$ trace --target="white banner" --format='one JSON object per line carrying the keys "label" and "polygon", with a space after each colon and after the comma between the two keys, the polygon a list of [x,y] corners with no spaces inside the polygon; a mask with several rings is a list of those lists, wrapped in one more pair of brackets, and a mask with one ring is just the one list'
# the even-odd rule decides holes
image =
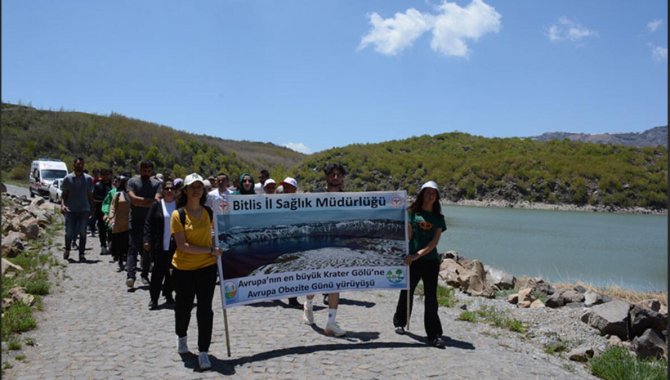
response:
{"label": "white banner", "polygon": [[406,225],[406,192],[329,193],[253,195],[230,195],[214,209],[217,244],[224,250],[219,267],[224,308],[267,300],[286,298],[300,295],[374,289],[408,289],[408,273],[402,259],[408,252]]}

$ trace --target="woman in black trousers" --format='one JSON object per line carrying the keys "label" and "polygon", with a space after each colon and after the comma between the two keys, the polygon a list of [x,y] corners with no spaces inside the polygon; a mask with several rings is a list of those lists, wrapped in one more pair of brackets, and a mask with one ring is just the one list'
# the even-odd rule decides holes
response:
{"label": "woman in black trousers", "polygon": [[170,274],[171,261],[175,251],[176,245],[174,240],[170,231],[170,220],[172,213],[176,207],[175,193],[173,183],[170,179],[163,184],[162,191],[162,200],[154,202],[149,211],[145,221],[143,239],[143,249],[151,254],[153,265],[150,284],[150,299],[149,308],[155,311],[158,307],[158,300],[160,295],[161,289],[168,305],[174,304],[174,299],[172,295],[172,282]]}
{"label": "woman in black trousers", "polygon": [[[434,181],[427,181],[421,188],[416,200],[408,207],[408,218],[409,254],[405,259],[405,263],[410,265],[410,299],[409,310],[411,314],[413,295],[419,280],[423,280],[425,305],[424,324],[428,344],[435,347],[444,348],[445,344],[441,337],[443,332],[438,313],[437,290],[440,261],[437,251],[437,247],[442,232],[446,230],[446,223],[441,211],[438,186]],[[400,293],[396,310],[393,319],[396,333],[404,335],[407,322],[407,291],[403,289]]]}

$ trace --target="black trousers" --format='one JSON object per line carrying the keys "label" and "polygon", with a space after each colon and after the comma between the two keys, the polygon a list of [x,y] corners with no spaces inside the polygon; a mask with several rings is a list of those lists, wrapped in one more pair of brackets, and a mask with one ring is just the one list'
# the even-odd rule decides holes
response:
{"label": "black trousers", "polygon": [[[442,336],[443,332],[441,323],[438,314],[437,287],[440,261],[434,260],[435,261],[417,260],[410,265],[410,316],[412,311],[414,291],[420,279],[423,281],[424,291],[425,311],[424,316],[424,327],[429,341]],[[395,327],[405,327],[407,324],[407,290],[402,290],[400,294],[393,321]]]}
{"label": "black trousers", "polygon": [[108,233],[107,227],[103,219],[104,215],[101,210],[102,204],[101,202],[95,202],[95,212],[94,216],[97,223],[97,227],[99,235],[99,240],[102,247],[107,247],[108,237],[107,231]]}
{"label": "black trousers", "polygon": [[197,297],[197,307],[196,314],[198,326],[198,347],[200,352],[208,352],[211,341],[213,324],[213,318],[212,303],[215,287],[217,275],[217,265],[212,265],[207,267],[195,270],[180,270],[175,268],[172,273],[176,295],[175,304],[175,331],[178,337],[182,337],[186,336],[190,320],[194,297]]}
{"label": "black trousers", "polygon": [[150,283],[150,294],[151,300],[157,302],[160,295],[161,290],[163,291],[163,295],[167,298],[172,298],[172,293],[173,289],[172,284],[172,280],[170,270],[173,253],[161,250],[160,252],[152,251],[152,257],[153,265]]}
{"label": "black trousers", "polygon": [[118,233],[111,233],[112,239],[111,245],[112,251],[112,255],[114,259],[118,261],[119,266],[122,270],[125,269],[125,264],[128,252],[129,244],[129,231],[126,231]]}

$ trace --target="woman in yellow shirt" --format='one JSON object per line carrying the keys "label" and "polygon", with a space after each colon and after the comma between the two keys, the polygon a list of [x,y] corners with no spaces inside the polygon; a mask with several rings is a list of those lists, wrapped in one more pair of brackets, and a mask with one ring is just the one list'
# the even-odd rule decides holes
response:
{"label": "woman in yellow shirt", "polygon": [[[211,368],[208,352],[211,341],[213,322],[212,302],[215,288],[217,273],[217,259],[223,251],[213,245],[212,238],[213,226],[211,216],[211,210],[206,209],[205,203],[207,194],[204,190],[204,179],[199,175],[194,173],[187,176],[184,180],[184,188],[181,196],[177,202],[177,209],[172,214],[170,223],[177,247],[172,262],[176,297],[175,308],[175,330],[178,338],[177,349],[180,354],[188,353],[187,334],[194,298],[197,297],[197,311],[199,362],[200,370]],[[179,213],[181,209],[184,215],[183,224]]]}

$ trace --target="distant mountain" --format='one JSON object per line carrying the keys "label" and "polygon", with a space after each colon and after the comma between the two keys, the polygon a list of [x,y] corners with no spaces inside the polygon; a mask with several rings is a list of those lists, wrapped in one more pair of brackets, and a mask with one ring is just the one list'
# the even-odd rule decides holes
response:
{"label": "distant mountain", "polygon": [[536,137],[531,137],[532,139],[540,141],[562,140],[567,139],[573,141],[630,146],[643,147],[668,146],[668,126],[661,126],[652,128],[640,133],[599,134],[591,134],[560,132],[548,132]]}

